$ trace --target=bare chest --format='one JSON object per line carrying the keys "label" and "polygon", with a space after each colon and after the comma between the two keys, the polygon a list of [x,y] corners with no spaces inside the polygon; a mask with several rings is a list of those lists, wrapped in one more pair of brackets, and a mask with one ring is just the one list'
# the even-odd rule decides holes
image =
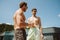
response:
{"label": "bare chest", "polygon": [[32,18],[30,19],[31,23],[37,23],[39,21],[38,18]]}
{"label": "bare chest", "polygon": [[23,13],[22,18],[25,22],[26,19],[24,14]]}

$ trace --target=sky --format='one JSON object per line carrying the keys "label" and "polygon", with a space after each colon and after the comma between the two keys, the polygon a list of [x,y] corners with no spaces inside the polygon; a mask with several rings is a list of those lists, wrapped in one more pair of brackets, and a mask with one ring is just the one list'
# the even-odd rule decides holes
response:
{"label": "sky", "polygon": [[29,17],[31,17],[32,14],[31,13],[32,8],[37,8],[38,12],[37,10],[37,17],[38,15],[41,19],[42,28],[43,27],[60,27],[60,0],[0,0],[0,23],[6,23],[13,24],[13,16],[15,12],[15,11],[19,9],[19,3],[23,1],[27,2],[28,6],[28,8],[26,12],[24,13],[26,17],[26,21]]}

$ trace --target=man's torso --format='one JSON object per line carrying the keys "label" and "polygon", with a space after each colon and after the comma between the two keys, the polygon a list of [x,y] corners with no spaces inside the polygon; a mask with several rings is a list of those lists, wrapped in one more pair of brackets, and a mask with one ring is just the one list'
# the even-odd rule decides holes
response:
{"label": "man's torso", "polygon": [[38,17],[30,17],[29,20],[31,24],[35,24],[33,25],[35,26],[39,25],[39,21]]}
{"label": "man's torso", "polygon": [[[14,23],[14,29],[23,28],[25,27],[21,26],[24,24],[18,25],[17,26],[17,22],[21,22],[21,21],[25,22],[25,17],[22,10],[17,10],[18,13],[15,14],[16,19],[13,20],[15,20]],[[21,19],[19,21],[18,18],[18,14]],[[20,12],[22,13],[19,13]]]}

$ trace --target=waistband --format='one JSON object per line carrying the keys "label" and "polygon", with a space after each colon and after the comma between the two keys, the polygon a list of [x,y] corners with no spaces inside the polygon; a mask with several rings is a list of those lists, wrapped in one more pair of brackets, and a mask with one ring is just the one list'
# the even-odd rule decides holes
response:
{"label": "waistband", "polygon": [[25,29],[23,28],[19,28],[15,30],[21,30],[25,31]]}

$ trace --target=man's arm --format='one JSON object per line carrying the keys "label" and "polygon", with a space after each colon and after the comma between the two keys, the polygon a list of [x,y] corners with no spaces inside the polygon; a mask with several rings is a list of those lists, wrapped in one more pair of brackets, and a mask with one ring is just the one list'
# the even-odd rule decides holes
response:
{"label": "man's arm", "polygon": [[41,20],[39,16],[39,23],[40,29],[40,33],[41,37],[40,35],[41,39],[42,40],[43,40],[43,30],[41,24]]}
{"label": "man's arm", "polygon": [[39,28],[42,35],[42,29],[40,17],[39,18]]}
{"label": "man's arm", "polygon": [[28,22],[28,29],[29,28],[32,26],[30,25],[29,24],[31,24],[30,19],[29,17],[27,22]]}
{"label": "man's arm", "polygon": [[27,26],[27,22],[26,24],[24,19],[23,21],[23,17],[22,13],[19,13],[18,11],[16,18],[18,27],[19,26],[27,27],[25,26]]}
{"label": "man's arm", "polygon": [[16,21],[16,12],[13,16],[13,19],[15,23]]}

